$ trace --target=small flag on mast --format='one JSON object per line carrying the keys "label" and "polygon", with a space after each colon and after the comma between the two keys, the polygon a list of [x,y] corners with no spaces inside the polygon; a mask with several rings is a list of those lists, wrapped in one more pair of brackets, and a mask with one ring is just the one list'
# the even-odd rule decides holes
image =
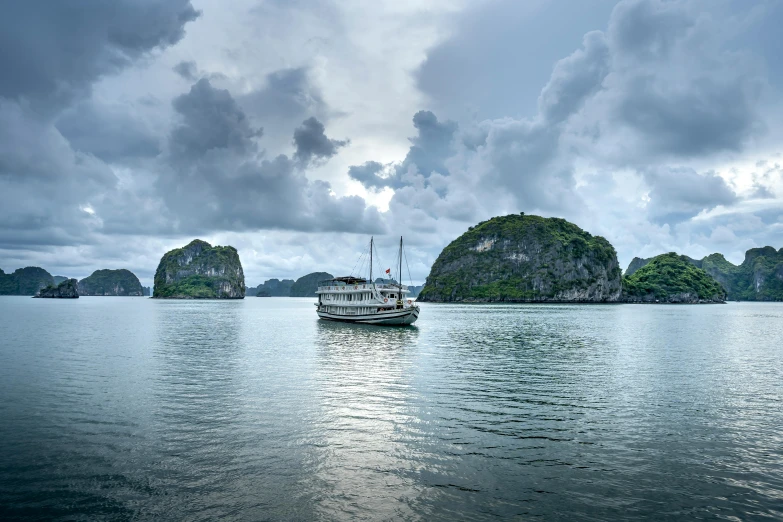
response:
{"label": "small flag on mast", "polygon": [[387,268],[385,272],[387,273],[385,274],[390,274],[390,268]]}

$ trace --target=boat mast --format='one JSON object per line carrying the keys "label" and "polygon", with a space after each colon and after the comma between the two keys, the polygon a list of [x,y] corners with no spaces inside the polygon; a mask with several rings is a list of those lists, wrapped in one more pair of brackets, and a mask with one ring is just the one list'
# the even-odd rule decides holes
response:
{"label": "boat mast", "polygon": [[400,239],[399,258],[399,269],[398,276],[399,294],[401,300],[402,298],[402,293],[401,295],[402,287],[402,258],[403,240],[402,235]]}
{"label": "boat mast", "polygon": [[372,265],[373,257],[372,259],[373,253],[373,236],[371,236],[370,251],[370,281],[371,285],[373,283],[372,274]]}

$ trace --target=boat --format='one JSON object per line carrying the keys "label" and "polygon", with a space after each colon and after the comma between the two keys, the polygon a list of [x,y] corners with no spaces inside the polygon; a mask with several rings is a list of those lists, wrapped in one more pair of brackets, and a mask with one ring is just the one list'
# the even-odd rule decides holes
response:
{"label": "boat", "polygon": [[[370,239],[369,254],[369,279],[353,276],[338,277],[320,282],[316,292],[318,299],[316,305],[319,318],[324,320],[376,325],[395,326],[405,326],[413,324],[418,318],[421,309],[413,300],[406,297],[409,291],[407,286],[401,283],[403,248],[403,241],[401,236],[399,250],[399,262],[398,281],[375,283],[372,278],[374,239]],[[390,268],[385,272],[390,275]]]}

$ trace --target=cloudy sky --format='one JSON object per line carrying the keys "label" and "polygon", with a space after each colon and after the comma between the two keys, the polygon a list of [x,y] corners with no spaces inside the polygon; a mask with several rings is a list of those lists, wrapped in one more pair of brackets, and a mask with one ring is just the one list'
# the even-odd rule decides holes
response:
{"label": "cloudy sky", "polygon": [[42,266],[54,274],[81,278],[100,268],[129,268],[149,285],[162,253],[197,238],[238,248],[249,286],[273,277],[295,278],[312,271],[350,272],[371,234],[375,236],[383,264],[392,262],[398,237],[404,235],[413,282],[422,283],[440,249],[472,225],[495,215],[520,212],[563,217],[614,243],[623,267],[635,256],[649,256],[672,250],[698,258],[719,251],[738,264],[749,247],[783,245],[783,0],[554,0],[414,1],[198,0],[61,0],[6,3],[0,23],[0,267],[7,272],[23,266]]}

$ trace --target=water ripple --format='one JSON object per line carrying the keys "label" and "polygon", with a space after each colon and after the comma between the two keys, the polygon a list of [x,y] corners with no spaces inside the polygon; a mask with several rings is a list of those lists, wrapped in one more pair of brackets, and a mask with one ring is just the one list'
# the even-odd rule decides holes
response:
{"label": "water ripple", "polygon": [[308,299],[249,299],[239,302],[173,302],[131,298],[84,298],[73,304],[18,298],[0,298],[0,481],[0,517],[4,520],[229,520],[468,519],[517,518],[574,519],[783,518],[783,305],[767,303],[701,307],[649,306],[424,305],[417,327],[396,329],[318,322]]}

